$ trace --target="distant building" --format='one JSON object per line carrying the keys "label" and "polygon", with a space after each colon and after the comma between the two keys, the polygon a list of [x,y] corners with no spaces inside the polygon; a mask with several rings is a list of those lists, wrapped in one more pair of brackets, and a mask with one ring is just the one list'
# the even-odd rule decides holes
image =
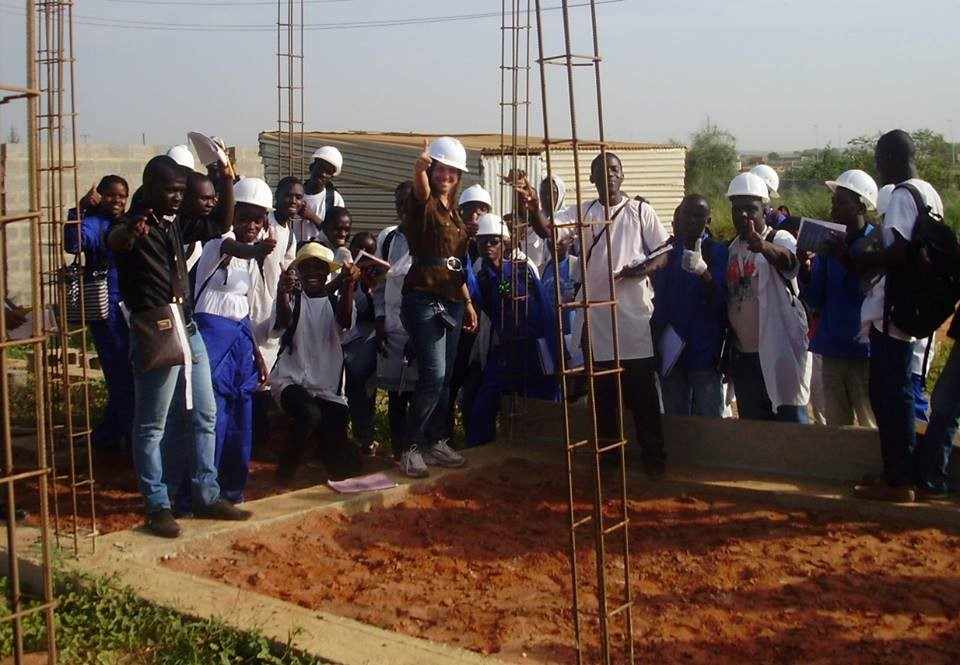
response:
{"label": "distant building", "polygon": [[[398,182],[411,178],[413,164],[422,147],[424,139],[431,140],[436,134],[355,132],[322,133],[309,131],[304,138],[305,163],[316,149],[324,145],[336,146],[344,156],[343,172],[336,178],[336,183],[350,209],[356,230],[377,231],[394,222],[393,191]],[[652,203],[665,223],[669,222],[684,193],[685,161],[686,148],[682,146],[614,141],[608,141],[608,150],[616,152],[622,160],[626,177],[623,188],[631,196],[640,195]],[[496,213],[509,206],[509,195],[501,185],[500,177],[512,167],[512,148],[502,149],[500,134],[456,134],[467,150],[469,173],[465,175],[460,189],[478,182],[491,192]],[[541,137],[530,137],[528,147],[518,150],[517,167],[527,171],[532,182],[539,183],[546,175],[546,164]],[[280,172],[277,132],[261,132],[259,139],[266,180],[273,186],[285,173]],[[573,154],[569,146],[551,146],[552,170],[567,183],[567,203],[573,203],[575,174]],[[589,180],[590,163],[600,150],[580,148],[580,177],[585,195],[592,198],[595,191]]]}

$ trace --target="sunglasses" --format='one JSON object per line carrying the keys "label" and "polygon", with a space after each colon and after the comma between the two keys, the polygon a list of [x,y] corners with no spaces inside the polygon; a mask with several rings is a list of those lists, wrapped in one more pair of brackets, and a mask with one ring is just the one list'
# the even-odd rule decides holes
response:
{"label": "sunglasses", "polygon": [[495,246],[501,244],[501,238],[497,236],[491,236],[489,237],[478,238],[478,244],[483,245]]}

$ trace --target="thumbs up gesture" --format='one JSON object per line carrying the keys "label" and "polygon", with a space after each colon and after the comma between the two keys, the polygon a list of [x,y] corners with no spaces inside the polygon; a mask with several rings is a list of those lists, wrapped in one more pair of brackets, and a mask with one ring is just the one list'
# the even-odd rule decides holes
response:
{"label": "thumbs up gesture", "polygon": [[427,139],[424,139],[423,144],[423,149],[421,153],[418,157],[415,164],[415,172],[425,172],[430,166],[432,162],[432,158],[429,152],[429,143]]}

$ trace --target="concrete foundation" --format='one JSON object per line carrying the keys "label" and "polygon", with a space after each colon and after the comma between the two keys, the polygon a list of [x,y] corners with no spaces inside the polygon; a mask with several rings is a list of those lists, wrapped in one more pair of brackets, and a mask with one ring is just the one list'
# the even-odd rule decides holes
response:
{"label": "concrete foundation", "polygon": [[[398,477],[399,487],[379,493],[340,496],[322,485],[249,503],[255,515],[250,522],[234,523],[183,520],[184,534],[175,541],[162,541],[138,529],[101,536],[96,554],[65,563],[70,568],[95,575],[112,575],[148,600],[192,616],[218,618],[239,629],[255,629],[280,642],[291,641],[293,645],[326,661],[348,665],[399,665],[497,663],[497,659],[387,631],[327,613],[310,610],[269,597],[166,568],[161,562],[186,552],[202,552],[205,544],[276,526],[318,511],[336,510],[350,513],[370,510],[399,503],[414,486],[436,482],[454,473],[470,473],[513,456],[562,466],[564,454],[556,433],[559,422],[555,405],[530,406],[523,435],[467,452],[469,468],[459,471],[434,471],[431,478],[415,482]],[[671,463],[667,478],[655,485],[634,474],[630,483],[670,495],[686,492],[721,496],[731,499],[759,499],[785,507],[849,513],[851,518],[924,525],[950,529],[960,528],[960,505],[954,502],[897,505],[860,501],[849,497],[849,478],[878,469],[877,443],[873,432],[734,421],[680,419],[667,422]],[[35,565],[23,566],[26,582],[39,580]],[[586,412],[579,413],[578,421],[581,425]]]}

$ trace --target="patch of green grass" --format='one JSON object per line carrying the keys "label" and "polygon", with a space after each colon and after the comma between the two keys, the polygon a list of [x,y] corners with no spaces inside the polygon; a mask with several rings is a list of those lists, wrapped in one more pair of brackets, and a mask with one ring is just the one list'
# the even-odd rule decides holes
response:
{"label": "patch of green grass", "polygon": [[932,391],[943,369],[950,352],[953,346],[954,341],[948,338],[941,338],[938,334],[936,352],[929,362],[930,364],[927,377],[926,384],[928,391]]}
{"label": "patch of green grass", "polygon": [[[35,378],[29,374],[25,379],[17,381],[11,385],[11,395],[9,407],[11,424],[20,427],[33,427],[36,422]],[[89,395],[90,423],[95,426],[102,418],[108,397],[105,381],[101,379],[89,379]],[[73,402],[74,422],[78,424],[82,422],[82,409],[83,399],[81,386],[74,386],[72,397]],[[64,401],[60,395],[53,401],[54,415],[56,422],[61,422],[63,415],[63,405]]]}
{"label": "patch of green grass", "polygon": [[[62,663],[79,664],[135,663],[145,665],[228,665],[232,664],[269,665],[315,665],[324,662],[294,650],[290,644],[278,644],[257,633],[240,631],[215,620],[193,619],[147,602],[109,580],[64,575],[57,578],[59,606],[56,611],[57,644]],[[24,621],[26,651],[42,651],[45,647],[45,628],[42,615],[33,615]],[[8,621],[0,625],[0,657],[12,653],[12,628]],[[6,599],[8,581],[0,578],[0,586]]]}

